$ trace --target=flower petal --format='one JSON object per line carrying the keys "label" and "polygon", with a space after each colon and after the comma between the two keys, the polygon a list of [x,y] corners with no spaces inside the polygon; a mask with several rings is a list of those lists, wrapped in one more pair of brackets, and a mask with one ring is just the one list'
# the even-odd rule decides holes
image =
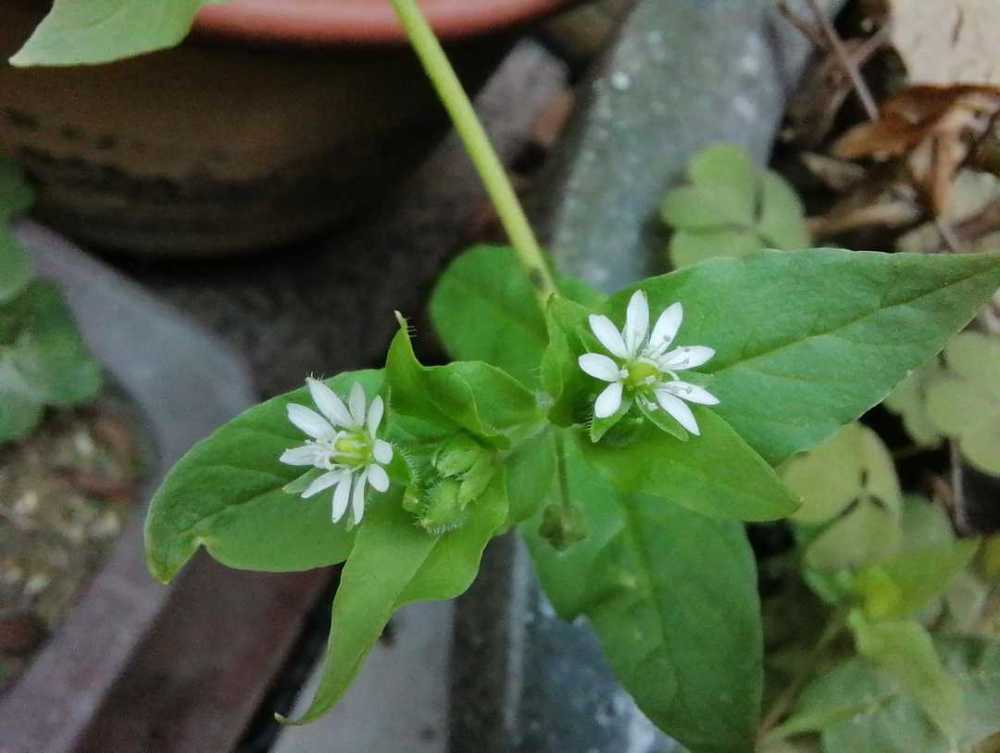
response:
{"label": "flower petal", "polygon": [[376,461],[381,464],[388,464],[393,459],[393,450],[392,445],[384,440],[379,439],[374,442],[373,449],[373,455]]}
{"label": "flower petal", "polygon": [[351,474],[343,473],[341,477],[340,481],[333,496],[332,509],[332,520],[335,524],[342,519],[347,509],[350,497],[351,485]]}
{"label": "flower petal", "polygon": [[335,432],[334,427],[323,417],[311,409],[297,404],[288,404],[287,409],[287,414],[290,421],[299,429],[315,439],[320,439],[332,436]]}
{"label": "flower petal", "polygon": [[279,459],[280,463],[296,466],[309,466],[316,465],[324,453],[322,449],[313,444],[308,444],[301,446],[289,449],[282,453]]}
{"label": "flower petal", "polygon": [[344,473],[335,471],[325,473],[313,480],[301,494],[302,499],[308,499],[339,482]]}
{"label": "flower petal", "polygon": [[661,369],[675,371],[695,368],[704,364],[713,358],[715,354],[715,349],[704,346],[691,346],[674,349],[659,359],[659,365]]}
{"label": "flower petal", "polygon": [[709,406],[717,405],[721,401],[701,386],[678,380],[675,380],[661,384],[661,388],[680,398],[689,402]]}
{"label": "flower petal", "polygon": [[334,426],[347,427],[351,425],[351,418],[346,407],[341,399],[324,383],[311,377],[306,380],[312,399],[321,412]]}
{"label": "flower petal", "polygon": [[610,417],[619,410],[622,400],[622,385],[619,381],[609,385],[602,391],[595,402],[594,416],[599,419]]}
{"label": "flower petal", "polygon": [[601,354],[591,353],[587,353],[579,357],[578,363],[581,369],[587,374],[595,378],[608,382],[615,382],[621,379],[619,366],[610,358]]}
{"label": "flower petal", "polygon": [[363,388],[360,383],[355,382],[352,387],[349,397],[349,407],[353,426],[364,426],[365,418],[366,396]]}
{"label": "flower petal", "polygon": [[678,421],[687,431],[696,436],[700,435],[700,431],[696,420],[691,410],[680,398],[676,397],[664,389],[657,389],[655,393],[658,402],[661,408]]}
{"label": "flower petal", "polygon": [[386,471],[379,465],[372,465],[368,467],[368,482],[377,492],[384,492],[388,490],[390,482]]}
{"label": "flower petal", "polygon": [[684,314],[681,302],[676,302],[663,311],[655,324],[646,350],[652,355],[664,352],[673,341],[682,323]]}
{"label": "flower petal", "polygon": [[590,327],[594,334],[604,347],[614,355],[620,358],[628,358],[628,352],[621,334],[608,317],[601,315],[589,315],[589,321]]}
{"label": "flower petal", "polygon": [[624,340],[630,358],[636,357],[647,336],[649,328],[649,308],[646,294],[641,290],[637,290],[631,297],[627,307],[626,320],[624,331]]}
{"label": "flower petal", "polygon": [[353,518],[354,526],[360,523],[364,514],[366,483],[370,472],[366,469],[355,479],[351,502],[352,506]]}
{"label": "flower petal", "polygon": [[367,422],[367,427],[369,435],[374,439],[377,431],[382,420],[384,412],[384,402],[381,396],[376,396],[373,400],[368,409]]}

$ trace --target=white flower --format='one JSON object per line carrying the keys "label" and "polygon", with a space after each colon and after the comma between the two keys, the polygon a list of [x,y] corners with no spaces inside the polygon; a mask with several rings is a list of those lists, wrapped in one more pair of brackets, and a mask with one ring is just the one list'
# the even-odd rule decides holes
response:
{"label": "white flower", "polygon": [[335,524],[343,517],[350,501],[354,526],[361,522],[364,512],[366,484],[381,492],[387,491],[390,481],[383,466],[392,461],[393,449],[389,443],[376,437],[384,412],[384,403],[380,396],[375,397],[367,408],[364,390],[358,382],[352,386],[347,405],[328,387],[320,381],[310,378],[306,382],[319,413],[305,406],[294,404],[287,405],[288,419],[311,438],[304,445],[285,451],[280,458],[281,463],[297,466],[311,466],[327,471],[311,482],[302,493],[302,498],[309,498],[333,486],[332,519]]}
{"label": "white flower", "polygon": [[628,304],[624,329],[620,333],[608,316],[590,315],[589,322],[593,333],[614,358],[599,353],[586,353],[579,358],[579,366],[588,375],[609,383],[595,401],[594,414],[597,419],[611,417],[621,408],[624,393],[638,400],[646,408],[652,410],[659,408],[667,412],[692,434],[699,435],[699,427],[692,412],[684,401],[705,405],[717,405],[720,401],[702,387],[680,380],[676,373],[703,365],[716,354],[713,348],[702,346],[692,346],[669,349],[683,321],[683,306],[676,302],[664,310],[649,334],[649,308],[645,293],[640,290],[634,293]]}

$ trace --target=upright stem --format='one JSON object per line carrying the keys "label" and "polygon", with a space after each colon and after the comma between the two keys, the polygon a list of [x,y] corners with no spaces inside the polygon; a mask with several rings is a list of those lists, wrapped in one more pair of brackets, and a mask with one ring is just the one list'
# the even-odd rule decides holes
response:
{"label": "upright stem", "polygon": [[556,290],[554,282],[534,233],[513,188],[497,155],[446,55],[415,0],[390,0],[426,72],[449,114],[460,137],[484,184],[521,263],[525,269],[542,305]]}

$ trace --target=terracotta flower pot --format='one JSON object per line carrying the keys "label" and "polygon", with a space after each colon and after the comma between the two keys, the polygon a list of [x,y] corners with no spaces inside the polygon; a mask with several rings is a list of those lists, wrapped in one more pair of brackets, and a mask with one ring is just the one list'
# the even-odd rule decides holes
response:
{"label": "terracotta flower pot", "polygon": [[[413,167],[444,132],[447,123],[385,0],[233,0],[204,9],[188,42],[175,49],[103,66],[46,69],[0,66],[0,149],[20,159],[40,186],[37,214],[71,235],[101,246],[149,255],[220,255],[286,243],[318,232],[377,202]],[[425,0],[429,19],[450,43],[449,50],[465,83],[474,90],[498,64],[507,46],[509,27],[555,9],[567,0]],[[6,59],[21,45],[49,5],[38,0],[7,0],[0,9],[0,53]]]}

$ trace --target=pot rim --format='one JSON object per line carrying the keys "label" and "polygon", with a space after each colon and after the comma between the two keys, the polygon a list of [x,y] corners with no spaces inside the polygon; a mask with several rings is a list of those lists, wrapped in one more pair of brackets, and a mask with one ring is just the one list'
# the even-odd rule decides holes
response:
{"label": "pot rim", "polygon": [[[314,45],[333,44],[402,44],[406,37],[388,0],[232,0],[228,3],[206,6],[198,14],[194,29],[199,36],[237,40]],[[570,0],[422,0],[421,4],[434,30],[441,38],[452,40],[475,36],[513,26],[553,12],[568,4]]]}

